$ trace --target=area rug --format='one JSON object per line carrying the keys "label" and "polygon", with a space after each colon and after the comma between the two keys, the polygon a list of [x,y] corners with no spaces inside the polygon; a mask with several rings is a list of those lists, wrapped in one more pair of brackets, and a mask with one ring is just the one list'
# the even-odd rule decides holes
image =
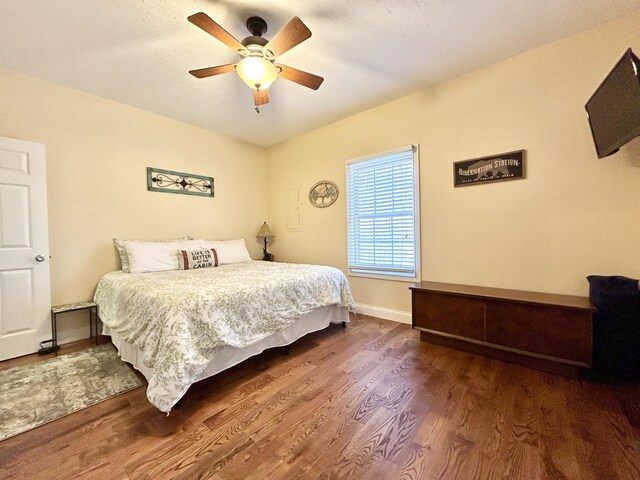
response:
{"label": "area rug", "polygon": [[119,358],[113,345],[107,343],[84,350],[59,356],[51,359],[0,371],[0,441],[52,421],[141,386],[142,383],[128,365]]}

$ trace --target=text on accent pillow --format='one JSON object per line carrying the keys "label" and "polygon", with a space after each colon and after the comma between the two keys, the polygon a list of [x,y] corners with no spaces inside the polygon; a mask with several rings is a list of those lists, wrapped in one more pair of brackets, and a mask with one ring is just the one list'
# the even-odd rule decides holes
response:
{"label": "text on accent pillow", "polygon": [[218,257],[215,249],[211,248],[206,249],[188,250],[178,250],[179,269],[183,270],[218,267]]}

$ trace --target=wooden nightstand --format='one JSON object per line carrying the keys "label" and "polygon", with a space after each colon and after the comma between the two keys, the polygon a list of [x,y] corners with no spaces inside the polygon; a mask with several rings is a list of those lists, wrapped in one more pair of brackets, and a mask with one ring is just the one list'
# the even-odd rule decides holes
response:
{"label": "wooden nightstand", "polygon": [[[57,343],[57,316],[58,314],[87,309],[89,310],[90,336],[89,338],[93,338],[94,326],[95,323],[95,342],[98,343],[98,325],[97,304],[91,301],[52,306],[51,313],[52,339],[40,342],[40,347],[39,354],[44,354],[57,351],[59,347]],[[48,346],[44,346],[47,344],[51,344]]]}

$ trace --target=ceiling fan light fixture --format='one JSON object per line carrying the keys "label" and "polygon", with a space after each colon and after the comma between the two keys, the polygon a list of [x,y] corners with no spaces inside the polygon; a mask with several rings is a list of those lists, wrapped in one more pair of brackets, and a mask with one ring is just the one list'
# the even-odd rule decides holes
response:
{"label": "ceiling fan light fixture", "polygon": [[196,78],[205,78],[236,71],[245,84],[251,88],[254,101],[255,109],[259,114],[259,106],[270,103],[269,87],[280,76],[286,80],[296,83],[314,90],[318,89],[324,79],[316,75],[277,63],[276,58],[311,37],[311,32],[307,27],[298,17],[294,17],[269,40],[262,37],[267,30],[267,25],[263,18],[251,17],[247,20],[247,28],[252,35],[239,41],[202,11],[188,16],[188,21],[229,47],[240,56],[238,63],[221,65],[188,71]]}
{"label": "ceiling fan light fixture", "polygon": [[253,56],[243,58],[238,64],[236,69],[239,76],[250,88],[258,90],[267,89],[278,77],[278,71],[274,64],[264,58]]}

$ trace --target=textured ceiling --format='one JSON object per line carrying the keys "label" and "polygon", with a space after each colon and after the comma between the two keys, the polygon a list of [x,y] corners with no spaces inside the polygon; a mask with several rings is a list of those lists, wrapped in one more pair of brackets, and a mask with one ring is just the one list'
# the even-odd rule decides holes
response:
{"label": "textured ceiling", "polygon": [[[0,68],[19,71],[205,128],[258,145],[269,146],[331,122],[479,68],[640,9],[640,0],[266,0],[262,1],[243,0],[0,0]],[[314,34],[311,38],[282,56],[279,62],[323,76],[326,80],[317,92],[279,78],[270,89],[271,102],[256,114],[250,89],[233,73],[200,80],[189,75],[187,70],[235,62],[237,58],[233,51],[185,20],[189,15],[202,10],[240,40],[249,34],[243,24],[248,16],[260,15],[270,26],[265,38],[269,38],[294,16],[299,16]]]}

